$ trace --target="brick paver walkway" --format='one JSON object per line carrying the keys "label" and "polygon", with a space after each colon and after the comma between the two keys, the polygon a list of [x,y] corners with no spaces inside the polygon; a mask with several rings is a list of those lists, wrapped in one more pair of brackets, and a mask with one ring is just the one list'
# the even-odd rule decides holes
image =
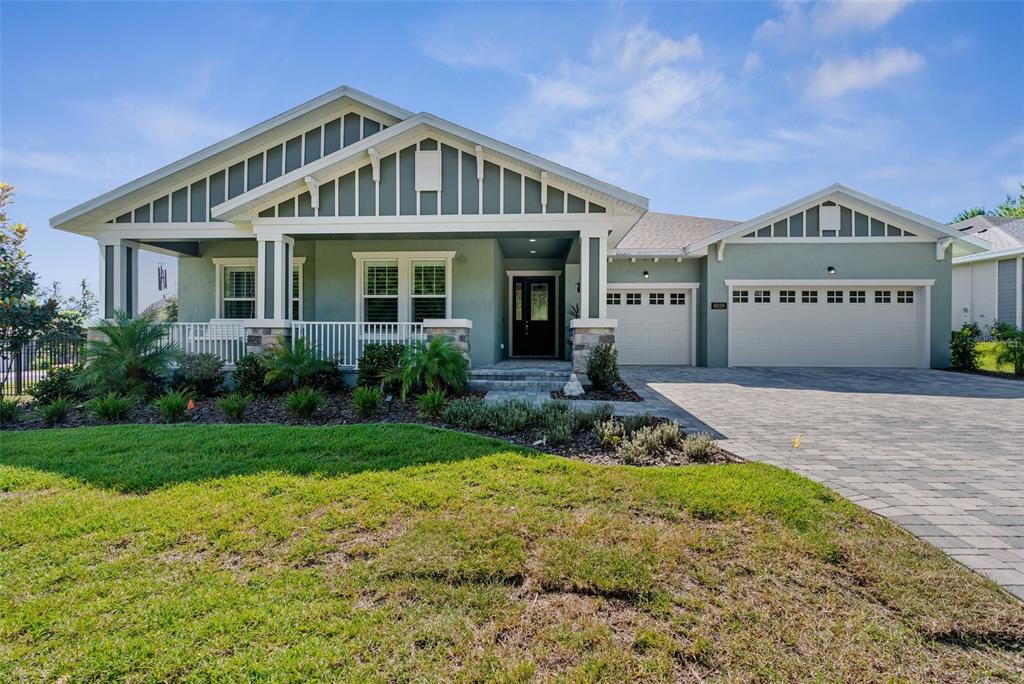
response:
{"label": "brick paver walkway", "polygon": [[[887,517],[1024,599],[1024,382],[930,370],[860,369],[724,369],[661,367],[624,367],[623,378],[646,399],[644,405],[660,414],[673,416],[686,426],[716,432],[727,449],[743,457],[768,462],[797,471],[832,488],[866,508]],[[800,434],[799,449],[792,445]]]}

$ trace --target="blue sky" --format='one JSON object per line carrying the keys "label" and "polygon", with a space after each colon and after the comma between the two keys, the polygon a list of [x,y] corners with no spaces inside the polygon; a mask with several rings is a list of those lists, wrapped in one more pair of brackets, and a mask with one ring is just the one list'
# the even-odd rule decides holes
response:
{"label": "blue sky", "polygon": [[414,111],[428,111],[648,196],[656,210],[743,220],[838,180],[944,222],[967,205],[994,205],[1024,178],[1024,52],[1024,3],[926,2],[559,4],[63,3],[2,2],[0,176],[19,190],[12,216],[34,229],[29,244],[42,281],[96,279],[95,242],[47,228],[50,216],[344,83]]}

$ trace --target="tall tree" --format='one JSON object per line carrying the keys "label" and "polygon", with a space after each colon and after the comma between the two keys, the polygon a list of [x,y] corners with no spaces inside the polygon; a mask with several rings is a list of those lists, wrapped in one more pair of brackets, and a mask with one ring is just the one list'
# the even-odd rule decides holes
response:
{"label": "tall tree", "polygon": [[977,206],[962,211],[952,219],[951,223],[955,223],[979,216],[985,215],[985,209],[981,206]]}
{"label": "tall tree", "polygon": [[53,298],[40,302],[37,290],[37,275],[29,269],[29,257],[24,247],[24,243],[29,231],[23,224],[9,222],[7,210],[13,200],[14,188],[0,181],[0,386],[6,381],[14,362],[15,357],[25,343],[50,326],[58,313],[58,304]]}
{"label": "tall tree", "polygon": [[1005,217],[1024,218],[1024,182],[1020,182],[1018,194],[1017,198],[1011,194],[1007,194],[1006,200],[997,206],[995,213],[998,216]]}

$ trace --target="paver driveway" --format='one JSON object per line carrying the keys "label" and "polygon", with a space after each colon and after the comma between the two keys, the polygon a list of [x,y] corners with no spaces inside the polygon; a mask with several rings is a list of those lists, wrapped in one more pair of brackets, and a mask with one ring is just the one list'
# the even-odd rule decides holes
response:
{"label": "paver driveway", "polygon": [[[930,370],[858,369],[728,369],[653,367],[623,368],[623,377],[663,415],[673,415],[685,424],[719,432],[725,447],[739,455],[789,468],[827,485],[861,505],[892,520],[944,550],[964,564],[998,581],[1024,600],[1024,382]],[[799,449],[792,445],[800,434]]]}

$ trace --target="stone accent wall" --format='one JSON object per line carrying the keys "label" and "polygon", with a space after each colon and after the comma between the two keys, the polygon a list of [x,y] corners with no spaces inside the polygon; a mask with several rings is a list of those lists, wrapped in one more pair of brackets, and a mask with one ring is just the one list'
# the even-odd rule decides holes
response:
{"label": "stone accent wall", "polygon": [[286,344],[290,344],[291,338],[291,327],[245,327],[246,353],[258,353],[281,346],[282,339]]}
{"label": "stone accent wall", "polygon": [[471,366],[470,347],[471,322],[467,321],[462,324],[449,323],[440,321],[426,320],[424,324],[424,335],[427,341],[435,337],[445,337],[451,340],[460,350]]}
{"label": "stone accent wall", "polygon": [[585,376],[587,366],[592,350],[597,346],[606,344],[615,345],[615,327],[614,322],[595,320],[577,319],[572,322],[572,370],[579,376]]}

